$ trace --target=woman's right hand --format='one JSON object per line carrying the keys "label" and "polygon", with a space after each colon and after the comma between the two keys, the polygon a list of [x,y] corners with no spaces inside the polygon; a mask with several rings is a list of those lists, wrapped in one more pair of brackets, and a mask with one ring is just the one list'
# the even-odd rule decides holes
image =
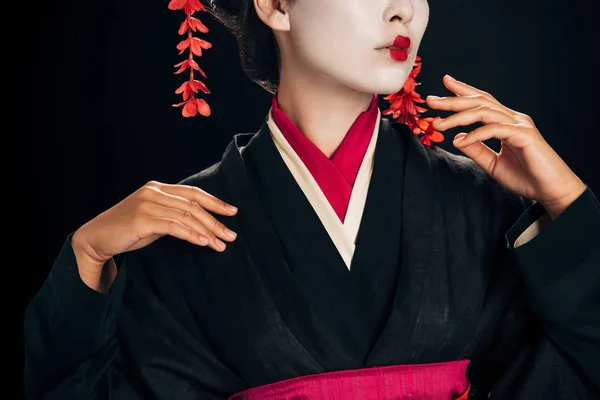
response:
{"label": "woman's right hand", "polygon": [[72,238],[73,249],[86,259],[85,268],[78,262],[80,274],[88,276],[99,276],[105,263],[115,255],[145,247],[166,234],[202,246],[209,246],[220,253],[227,247],[221,239],[232,242],[237,236],[207,211],[230,216],[236,214],[237,209],[197,187],[177,184],[172,184],[150,181],[117,204],[100,214],[77,229]]}

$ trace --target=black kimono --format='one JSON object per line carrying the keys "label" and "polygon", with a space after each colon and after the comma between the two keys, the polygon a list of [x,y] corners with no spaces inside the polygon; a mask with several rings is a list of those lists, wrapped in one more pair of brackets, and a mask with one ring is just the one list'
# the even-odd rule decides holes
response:
{"label": "black kimono", "polygon": [[236,135],[220,162],[179,183],[197,186],[240,208],[234,217],[216,216],[239,236],[221,253],[167,235],[144,248],[124,254],[109,295],[96,292],[81,282],[68,236],[44,285],[26,309],[24,328],[26,351],[25,382],[27,399],[224,399],[245,389],[312,374],[380,366],[469,360],[470,399],[514,400],[597,399],[600,388],[600,250],[600,204],[589,188],[548,227],[524,245],[513,248],[514,240],[546,211],[541,206],[504,189],[469,158],[422,145],[406,127],[380,120],[372,174],[350,272],[274,145],[266,121],[257,133]]}

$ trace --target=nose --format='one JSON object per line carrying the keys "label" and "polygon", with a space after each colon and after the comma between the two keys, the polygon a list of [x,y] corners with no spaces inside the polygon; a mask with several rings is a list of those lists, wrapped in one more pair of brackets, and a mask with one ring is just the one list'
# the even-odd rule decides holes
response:
{"label": "nose", "polygon": [[406,25],[412,20],[414,13],[413,0],[390,0],[389,5],[384,15],[384,21],[388,21],[392,22],[398,20]]}

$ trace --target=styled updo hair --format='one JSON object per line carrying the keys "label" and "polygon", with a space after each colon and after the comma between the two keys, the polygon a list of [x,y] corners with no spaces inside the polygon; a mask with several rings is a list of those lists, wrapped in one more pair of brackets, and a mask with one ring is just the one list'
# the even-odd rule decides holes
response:
{"label": "styled updo hair", "polygon": [[[236,39],[238,44],[241,66],[249,78],[270,93],[275,93],[279,87],[280,77],[280,54],[278,44],[271,28],[265,24],[257,15],[253,0],[203,0],[207,11],[217,20],[225,26]],[[287,0],[287,4],[291,5],[297,0]]]}

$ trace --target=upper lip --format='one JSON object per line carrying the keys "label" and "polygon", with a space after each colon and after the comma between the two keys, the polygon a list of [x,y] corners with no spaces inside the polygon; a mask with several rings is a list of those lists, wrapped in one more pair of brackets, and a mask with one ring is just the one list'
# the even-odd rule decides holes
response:
{"label": "upper lip", "polygon": [[[410,48],[410,37],[402,35],[397,35],[394,39],[387,44],[378,48],[379,49],[389,48],[391,47],[401,49],[406,49],[406,50]],[[406,45],[407,43],[408,41],[408,45]]]}

